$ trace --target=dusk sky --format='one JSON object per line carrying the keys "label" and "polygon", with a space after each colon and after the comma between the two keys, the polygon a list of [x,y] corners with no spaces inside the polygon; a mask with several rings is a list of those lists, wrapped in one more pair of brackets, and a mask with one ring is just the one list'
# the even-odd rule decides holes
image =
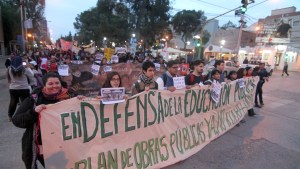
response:
{"label": "dusk sky", "polygon": [[[82,12],[96,6],[97,0],[46,0],[46,4],[45,15],[48,22],[48,28],[50,29],[51,37],[54,40],[58,39],[61,35],[67,35],[71,31],[74,35],[75,31],[73,24],[75,21],[75,17]],[[208,19],[215,17],[219,14],[227,12],[229,9],[233,9],[241,5],[241,0],[171,0],[171,5],[173,8],[171,15],[173,15],[177,12],[184,9],[191,10],[203,10]],[[247,16],[247,24],[248,26],[256,22],[258,18],[263,18],[267,16],[271,15],[271,10],[295,6],[299,12],[300,10],[300,0],[269,0],[261,4],[258,4],[266,0],[256,0],[255,4],[248,5]],[[224,16],[217,18],[221,27],[225,23],[227,23],[230,19],[234,24],[238,24],[239,18],[234,16],[234,12],[230,12]],[[252,5],[258,5],[253,7],[251,7]]]}

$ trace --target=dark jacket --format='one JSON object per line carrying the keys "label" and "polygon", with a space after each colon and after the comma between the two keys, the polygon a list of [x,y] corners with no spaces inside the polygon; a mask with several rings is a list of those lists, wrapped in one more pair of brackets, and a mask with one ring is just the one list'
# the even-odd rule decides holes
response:
{"label": "dark jacket", "polygon": [[[37,106],[41,104],[53,104],[58,102],[58,100],[49,100],[44,97],[42,93],[42,89],[40,88],[34,91],[31,97],[29,97],[23,101],[19,108],[17,110],[15,114],[12,119],[13,124],[17,127],[26,129],[23,135],[22,140],[22,159],[25,163],[26,169],[31,169],[32,167],[33,169],[36,164],[37,155],[36,151],[36,147],[34,145],[37,143],[34,141],[38,141],[40,145],[41,143],[41,136],[39,128],[37,126],[38,119],[38,115],[39,114],[34,111],[35,104]],[[37,138],[37,140],[32,139]],[[36,135],[37,132],[37,136]]]}

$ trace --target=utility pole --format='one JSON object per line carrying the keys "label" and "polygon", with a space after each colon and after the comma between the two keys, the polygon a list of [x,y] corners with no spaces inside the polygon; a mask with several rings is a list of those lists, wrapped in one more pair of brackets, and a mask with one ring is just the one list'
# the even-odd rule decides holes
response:
{"label": "utility pole", "polygon": [[235,61],[238,61],[238,57],[240,45],[242,34],[242,30],[244,26],[244,14],[242,14],[241,17],[240,24],[241,22],[240,26],[238,40],[237,44],[236,51]]}

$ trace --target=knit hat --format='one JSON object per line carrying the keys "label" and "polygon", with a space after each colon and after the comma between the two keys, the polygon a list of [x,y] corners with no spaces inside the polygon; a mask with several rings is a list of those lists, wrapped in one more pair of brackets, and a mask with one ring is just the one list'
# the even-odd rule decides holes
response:
{"label": "knit hat", "polygon": [[22,64],[22,58],[18,56],[15,56],[17,57],[13,58],[11,65],[12,70],[16,72],[24,68]]}

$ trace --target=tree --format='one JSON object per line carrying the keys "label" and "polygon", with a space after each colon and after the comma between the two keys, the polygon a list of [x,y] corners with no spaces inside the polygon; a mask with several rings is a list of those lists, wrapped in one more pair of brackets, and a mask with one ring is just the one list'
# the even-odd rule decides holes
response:
{"label": "tree", "polygon": [[39,0],[25,0],[24,2],[26,18],[28,19],[32,19],[32,22],[33,28],[28,30],[30,32],[36,34],[35,38],[39,41],[43,39],[44,39],[45,41],[46,37],[42,37],[43,32],[42,31],[40,27],[40,22],[47,22],[44,16],[44,6],[39,2],[43,2]]}
{"label": "tree", "polygon": [[155,42],[155,37],[165,33],[168,29],[170,16],[169,12],[171,8],[170,5],[170,1],[168,0],[128,0],[126,1],[129,7],[132,14],[133,15],[130,15],[129,19],[131,27],[137,36],[138,38],[143,39],[146,43],[146,47],[154,42]]}
{"label": "tree", "polygon": [[21,25],[19,9],[18,3],[16,1],[6,0],[2,0],[4,1],[0,1],[0,5],[2,14],[3,24],[4,38],[5,46],[8,46],[9,41],[12,40],[16,40],[16,36],[21,34]]}
{"label": "tree", "polygon": [[129,14],[129,10],[127,6],[120,2],[113,0],[98,0],[96,7],[92,8],[89,10],[85,11],[80,14],[75,18],[76,22],[75,21],[74,26],[78,33],[79,37],[81,37],[81,41],[87,43],[91,40],[97,41],[95,43],[101,44],[104,37],[106,37],[110,41],[117,42],[122,42],[126,41],[129,37],[129,25],[128,21]]}
{"label": "tree", "polygon": [[227,30],[229,28],[237,28],[237,25],[232,23],[233,22],[229,21],[221,27],[220,28],[220,29]]}
{"label": "tree", "polygon": [[186,43],[188,40],[189,39],[193,37],[194,32],[198,29],[202,30],[204,26],[204,24],[206,20],[206,16],[205,16],[203,11],[188,10],[184,10],[174,14],[176,15],[172,18],[172,22],[173,28],[176,33],[181,35],[181,39],[184,43],[184,49],[186,49]]}
{"label": "tree", "polygon": [[63,37],[61,36],[62,39],[66,41],[72,41],[73,40],[72,35],[70,30],[68,35]]}

